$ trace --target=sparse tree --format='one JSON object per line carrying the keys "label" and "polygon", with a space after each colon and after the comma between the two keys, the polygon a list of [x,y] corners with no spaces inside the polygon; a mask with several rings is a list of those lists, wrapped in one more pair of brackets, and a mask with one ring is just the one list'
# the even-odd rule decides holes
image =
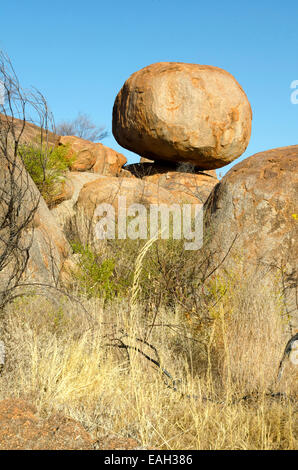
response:
{"label": "sparse tree", "polygon": [[71,121],[63,121],[58,124],[56,128],[56,131],[58,135],[64,136],[69,135],[67,136],[73,135],[83,139],[88,140],[93,142],[97,142],[102,140],[108,136],[108,132],[106,131],[104,125],[103,127],[99,127],[95,125],[87,114],[79,113],[77,117]]}
{"label": "sparse tree", "polygon": [[36,90],[26,91],[21,87],[18,79],[10,60],[4,53],[0,51],[0,81],[1,89],[0,114],[0,313],[4,306],[13,298],[16,290],[22,282],[29,258],[29,254],[33,239],[33,220],[39,204],[40,195],[24,167],[20,150],[20,146],[24,141],[26,134],[27,126],[33,123],[41,128],[38,144],[46,153],[48,148],[48,130],[53,127],[53,120],[45,99],[41,93]]}

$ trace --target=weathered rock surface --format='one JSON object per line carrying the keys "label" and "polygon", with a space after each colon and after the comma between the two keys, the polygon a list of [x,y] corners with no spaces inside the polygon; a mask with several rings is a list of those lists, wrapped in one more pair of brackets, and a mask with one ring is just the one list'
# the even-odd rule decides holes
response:
{"label": "weathered rock surface", "polygon": [[[232,250],[237,253],[237,265],[252,266],[272,269],[276,276],[284,274],[284,281],[290,297],[297,288],[298,230],[297,204],[298,200],[298,146],[290,146],[258,153],[246,159],[233,167],[216,186],[210,195],[205,206],[205,232],[209,237],[212,232],[212,244],[219,246],[222,253],[227,252],[234,238],[239,235]],[[297,313],[297,304],[291,307]]]}
{"label": "weathered rock surface", "polygon": [[[166,183],[159,184],[159,179],[163,175],[157,174],[156,182],[152,182],[146,171],[143,179],[134,175],[131,171],[123,170],[125,177],[109,177],[87,172],[71,172],[67,175],[65,183],[69,198],[65,200],[50,211],[60,226],[67,238],[71,239],[75,238],[81,240],[82,243],[86,243],[88,239],[88,232],[93,238],[94,215],[94,211],[99,204],[106,203],[111,204],[117,212],[118,208],[118,196],[124,196],[126,199],[126,208],[135,203],[140,203],[146,206],[150,204],[164,204],[168,205],[180,203],[197,204],[201,204],[200,198],[195,195],[195,189],[182,184],[175,183],[175,172],[173,175],[172,187],[168,182],[169,187],[167,190]],[[211,190],[209,186],[208,195]],[[186,175],[186,180],[190,183]],[[127,177],[126,173],[131,176]]]}
{"label": "weathered rock surface", "polygon": [[[197,203],[204,203],[214,187],[218,182],[215,170],[203,171],[199,170],[191,164],[180,164],[169,162],[156,162],[152,163],[146,162],[141,162],[139,163],[127,165],[125,168],[127,170],[134,176],[156,184],[173,193],[178,194],[180,192],[188,194],[190,196],[197,198]],[[183,199],[178,198],[177,202],[183,202]]]}
{"label": "weathered rock surface", "polygon": [[64,263],[71,251],[67,240],[57,221],[47,206],[44,200],[41,199],[33,222],[34,228],[32,245],[30,250],[27,271],[27,276],[36,282],[46,282],[51,284],[59,278]]}
{"label": "weathered rock surface", "polygon": [[99,177],[95,181],[85,184],[80,193],[77,202],[77,209],[83,207],[89,211],[93,210],[96,205],[106,202],[117,208],[117,200],[118,196],[125,196],[128,205],[135,203],[140,203],[145,205],[154,204],[171,204],[177,201],[170,192],[160,186],[148,181],[138,179],[122,178],[115,178]]}
{"label": "weathered rock surface", "polygon": [[125,83],[116,98],[113,111],[113,135],[119,144],[145,158],[156,160],[166,160],[192,163],[203,169],[214,169],[219,168],[233,161],[245,151],[250,139],[252,114],[250,105],[244,91],[232,75],[217,67],[193,64],[162,62],[153,64],[134,73]]}
{"label": "weathered rock surface", "polygon": [[[32,180],[25,170],[21,161],[18,159],[15,171],[15,183],[18,188],[14,188],[14,195],[21,194],[17,225],[20,226],[28,217],[32,209],[37,206],[34,216],[30,224],[25,224],[25,228],[22,233],[18,246],[25,249],[30,246],[28,262],[25,274],[27,281],[33,282],[53,284],[58,278],[64,262],[70,251],[69,245],[58,223],[53,216]],[[0,211],[0,226],[4,218],[7,211],[7,202],[10,198],[11,190],[5,158],[0,156],[0,181],[3,182],[1,186],[1,196],[5,194],[8,196],[1,198]],[[1,273],[0,278],[0,284],[4,290],[8,287],[7,283],[13,266],[17,267],[19,252],[14,250],[10,257],[6,258],[9,262]],[[0,253],[4,253],[5,247],[9,241],[9,232],[8,227],[2,226],[1,233]]]}
{"label": "weathered rock surface", "polygon": [[[26,144],[31,144],[40,142],[41,134],[45,139],[45,130],[42,131],[40,127],[30,122],[26,122],[23,130],[22,131],[23,125],[23,121],[19,119],[15,118],[7,117],[0,113],[0,125],[5,127],[7,124],[7,118],[10,126],[13,121],[13,125],[15,129],[16,134],[21,134],[20,143],[23,144],[28,143]],[[52,132],[48,131],[47,134],[47,141],[49,145],[57,145],[59,141],[59,136],[58,136]]]}
{"label": "weathered rock surface", "polygon": [[110,176],[115,176],[119,175],[122,167],[128,160],[120,153],[100,143],[95,143],[73,136],[62,136],[59,141],[59,145],[70,145],[69,153],[69,157],[76,157],[71,167],[71,171],[91,171],[98,174]]}
{"label": "weathered rock surface", "polygon": [[81,424],[70,418],[60,415],[52,415],[49,419],[44,419],[39,416],[36,409],[25,401],[18,399],[8,399],[0,401],[0,450],[85,450],[94,448],[94,441],[91,436],[87,433]]}
{"label": "weathered rock surface", "polygon": [[119,176],[121,177],[128,178],[134,178],[136,177],[132,172],[127,169],[127,167],[126,167],[122,169]]}
{"label": "weathered rock surface", "polygon": [[87,183],[98,180],[99,175],[91,172],[69,172],[66,176],[64,183],[64,190],[59,202],[61,202],[51,209],[51,214],[59,224],[65,234],[71,238],[73,233],[76,233],[76,203],[80,192],[84,185]]}
{"label": "weathered rock surface", "polygon": [[153,160],[151,160],[144,157],[141,157],[140,159],[140,163],[151,163],[155,161]]}
{"label": "weathered rock surface", "polygon": [[[94,181],[84,185],[79,194],[77,202],[74,207],[75,211],[75,219],[76,232],[83,244],[89,241],[94,241],[94,227],[96,223],[96,214],[94,215],[95,209],[101,204],[106,203],[110,204],[114,207],[116,214],[118,211],[118,196],[126,197],[126,209],[132,204],[138,203],[148,207],[151,204],[163,204],[167,205],[176,204],[180,202],[192,204],[198,204],[198,199],[182,191],[178,192],[171,192],[158,185],[148,181],[136,178],[129,178],[105,177],[101,176]],[[91,240],[87,237],[91,236]]]}

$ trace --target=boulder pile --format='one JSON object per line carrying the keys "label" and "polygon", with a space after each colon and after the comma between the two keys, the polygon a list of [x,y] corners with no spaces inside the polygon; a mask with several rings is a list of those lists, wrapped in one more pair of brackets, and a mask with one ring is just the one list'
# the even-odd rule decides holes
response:
{"label": "boulder pile", "polygon": [[182,203],[203,204],[218,181],[215,170],[231,162],[244,152],[250,140],[252,114],[250,105],[244,91],[232,75],[220,68],[195,64],[171,63],[164,62],[151,65],[133,74],[125,83],[116,98],[113,110],[113,134],[120,145],[140,155],[140,163],[126,165],[126,158],[121,154],[98,143],[94,143],[72,136],[60,137],[59,145],[69,145],[69,156],[75,159],[53,211],[64,227],[77,223],[77,212],[80,211],[80,221],[85,210],[86,218],[90,219],[91,205],[107,202],[114,202],[116,194],[126,195],[131,202],[147,204],[161,202],[165,204]]}
{"label": "boulder pile", "polygon": [[[176,203],[205,204],[205,231],[222,253],[226,252],[237,234],[237,245],[242,257],[247,263],[275,265],[287,273],[288,279],[296,279],[297,239],[297,210],[296,206],[298,146],[286,147],[256,154],[233,167],[219,183],[214,170],[233,161],[245,151],[250,138],[252,114],[250,105],[242,88],[230,74],[216,67],[188,64],[163,62],[151,65],[133,74],[124,84],[116,98],[113,111],[113,135],[122,146],[137,153],[140,157],[140,163],[129,164],[122,154],[99,143],[90,142],[75,136],[50,136],[52,145],[67,146],[71,167],[64,180],[54,206],[49,210],[42,199],[34,221],[36,229],[29,266],[33,276],[37,278],[40,271],[44,279],[53,259],[59,271],[70,250],[66,239],[70,231],[74,231],[83,242],[95,209],[100,203],[111,203],[117,211],[117,196],[125,196],[128,205],[135,203],[149,204],[158,203],[169,205]],[[28,123],[24,135],[33,142],[40,129]],[[47,238],[52,239],[51,259],[46,252]]]}

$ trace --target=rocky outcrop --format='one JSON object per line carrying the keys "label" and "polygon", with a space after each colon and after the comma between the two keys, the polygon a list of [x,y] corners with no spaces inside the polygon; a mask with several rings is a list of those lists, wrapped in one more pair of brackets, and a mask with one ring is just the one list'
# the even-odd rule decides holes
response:
{"label": "rocky outcrop", "polygon": [[203,169],[216,169],[228,164],[240,156],[246,149],[250,139],[252,114],[250,105],[244,91],[232,75],[217,67],[193,64],[163,62],[150,65],[134,73],[125,83],[116,98],[113,110],[113,135],[119,144],[145,158],[156,160],[166,160],[192,163]]}
{"label": "rocky outcrop", "polygon": [[117,176],[121,173],[122,166],[128,161],[123,155],[108,147],[107,147],[100,143],[95,143],[73,136],[62,136],[59,141],[59,145],[69,145],[69,151],[68,156],[74,160],[71,166],[71,171],[82,171],[80,172],[90,171],[99,174],[109,176]]}
{"label": "rocky outcrop", "polygon": [[76,226],[76,204],[81,190],[85,184],[98,180],[99,175],[91,172],[69,172],[66,176],[63,186],[63,193],[61,193],[60,203],[55,206],[51,211],[51,213],[60,226],[66,236],[71,239],[77,231]]}
{"label": "rocky outcrop", "polygon": [[[163,182],[158,180],[163,176],[160,174],[152,175],[152,177],[156,176],[156,181],[151,181],[147,173],[141,178],[133,174],[134,165],[130,165],[130,170],[124,170],[130,177],[109,177],[87,172],[70,172],[67,176],[65,182],[68,198],[51,210],[51,212],[68,238],[73,239],[78,239],[85,243],[92,240],[94,232],[93,230],[95,222],[94,217],[94,212],[97,206],[104,203],[112,204],[117,213],[118,207],[118,196],[126,197],[126,208],[135,203],[140,203],[147,207],[151,204],[164,204],[168,206],[174,204],[180,203],[197,204],[201,203],[200,198],[195,195],[194,188],[188,187],[183,184],[179,184],[179,174],[173,173],[172,178],[172,185],[168,183],[169,186],[167,190],[167,181]],[[87,238],[90,234],[91,240]]]}
{"label": "rocky outcrop", "polygon": [[148,208],[150,204],[163,204],[167,206],[178,203],[198,204],[198,199],[182,191],[171,192],[154,183],[136,178],[116,178],[100,176],[97,179],[84,185],[81,190],[74,208],[75,215],[72,219],[73,231],[76,237],[84,244],[88,242],[92,244],[96,247],[102,245],[96,241],[95,228],[98,218],[98,214],[96,210],[101,204],[107,203],[113,207],[117,216],[118,210],[119,195],[125,199],[126,216],[128,216],[127,209],[133,204],[140,204]]}
{"label": "rocky outcrop", "polygon": [[67,417],[60,413],[53,413],[47,418],[41,416],[33,405],[25,400],[10,398],[0,401],[0,450],[106,450],[150,450],[140,445],[135,439],[106,434],[95,440],[84,428],[82,424],[69,417]]}
{"label": "rocky outcrop", "polygon": [[[219,247],[222,253],[226,253],[237,235],[237,239],[233,247],[233,251],[236,255],[237,265],[250,266],[271,270],[278,276],[283,276],[283,282],[288,291],[290,298],[297,287],[298,231],[297,199],[298,191],[298,146],[289,146],[258,153],[246,159],[232,168],[216,186],[210,195],[205,205],[205,233],[212,237],[212,245]],[[297,314],[297,304],[290,308]]]}
{"label": "rocky outcrop", "polygon": [[[204,203],[208,197],[213,188],[218,182],[215,170],[202,171],[190,164],[180,164],[168,162],[155,162],[151,163],[147,162],[141,162],[134,164],[128,165],[124,168],[134,176],[158,185],[176,195],[180,193],[187,194],[193,198],[197,198],[197,203]],[[183,202],[183,199],[178,197],[178,202]]]}
{"label": "rocky outcrop", "polygon": [[162,203],[166,204],[173,203],[174,199],[170,193],[156,184],[137,179],[123,178],[108,178],[100,177],[92,182],[85,184],[81,191],[77,202],[78,208],[83,207],[87,209],[92,208],[100,203],[107,202],[117,207],[117,196],[126,196],[127,204],[140,203],[145,205]]}
{"label": "rocky outcrop", "polygon": [[43,140],[47,139],[47,144],[54,146],[58,144],[59,140],[59,136],[49,131],[47,133],[38,126],[32,123],[26,121],[25,124],[22,120],[15,118],[7,117],[0,113],[0,127],[2,126],[5,128],[13,126],[17,135],[20,134],[20,144],[27,144],[40,143],[41,139],[41,136],[43,136]]}
{"label": "rocky outcrop", "polygon": [[[21,236],[18,242],[16,242],[19,249],[12,252],[11,256],[7,256],[7,264],[0,274],[0,286],[5,289],[10,284],[7,284],[11,271],[16,269],[18,265],[17,259],[14,255],[22,257],[26,255],[26,249],[30,246],[28,261],[26,270],[24,274],[25,281],[51,284],[55,283],[59,277],[64,262],[70,252],[70,247],[58,223],[46,204],[35,185],[23,166],[21,160],[16,160],[16,164],[14,176],[14,190],[12,194],[10,186],[11,184],[9,177],[5,159],[0,157],[0,178],[3,183],[1,187],[2,195],[7,194],[1,201],[0,208],[0,221],[7,217],[7,204],[12,196],[19,197],[15,202],[16,205],[14,210],[18,210],[16,229],[24,224],[24,228],[21,231]],[[5,246],[14,241],[9,239],[11,231],[5,224],[1,228],[1,233],[0,252],[5,254]],[[28,219],[30,223],[26,222],[30,214],[30,211],[35,211],[32,219]],[[10,227],[13,222],[13,218],[10,223]]]}
{"label": "rocky outcrop", "polygon": [[[76,225],[76,233],[82,243],[89,241],[94,242],[94,228],[97,220],[97,216],[94,210],[101,204],[106,203],[112,205],[117,213],[118,211],[118,196],[125,197],[126,209],[132,204],[138,203],[147,207],[151,204],[161,204],[170,205],[178,202],[175,195],[160,186],[153,183],[135,178],[111,178],[101,176],[94,181],[84,185],[80,192],[75,208],[76,215],[75,219]],[[191,203],[197,203],[197,199],[185,194],[184,195],[185,202]]]}
{"label": "rocky outcrop", "polygon": [[70,254],[70,248],[67,240],[56,219],[47,206],[43,199],[41,199],[33,222],[34,228],[32,242],[26,274],[29,279],[36,282],[44,282],[52,284],[59,278],[64,262]]}

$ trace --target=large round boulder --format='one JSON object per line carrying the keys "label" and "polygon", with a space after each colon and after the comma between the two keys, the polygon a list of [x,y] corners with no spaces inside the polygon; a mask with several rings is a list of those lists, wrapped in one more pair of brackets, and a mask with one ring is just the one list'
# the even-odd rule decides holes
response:
{"label": "large round boulder", "polygon": [[192,163],[203,169],[216,169],[228,164],[240,156],[246,149],[250,139],[252,114],[250,105],[245,93],[234,77],[224,70],[212,66],[193,64],[163,62],[153,64],[134,73],[125,83],[116,98],[113,110],[113,135],[119,144],[145,158],[156,160],[166,160]]}

